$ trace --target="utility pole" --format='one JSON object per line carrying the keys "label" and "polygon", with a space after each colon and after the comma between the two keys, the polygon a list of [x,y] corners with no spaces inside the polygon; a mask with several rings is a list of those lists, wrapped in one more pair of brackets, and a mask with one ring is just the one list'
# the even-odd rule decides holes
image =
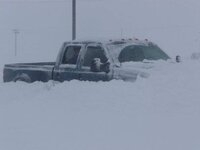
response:
{"label": "utility pole", "polygon": [[76,0],[72,0],[72,40],[75,40],[76,38]]}
{"label": "utility pole", "polygon": [[14,53],[16,57],[17,55],[17,35],[21,32],[17,29],[15,29],[13,30],[14,34]]}

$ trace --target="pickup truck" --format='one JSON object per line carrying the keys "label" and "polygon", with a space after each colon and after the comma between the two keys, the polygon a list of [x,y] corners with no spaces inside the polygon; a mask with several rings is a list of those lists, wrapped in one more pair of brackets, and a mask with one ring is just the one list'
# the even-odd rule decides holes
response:
{"label": "pickup truck", "polygon": [[59,52],[56,61],[56,62],[25,63],[11,64],[6,64],[4,67],[3,78],[4,82],[17,81],[23,81],[31,83],[37,81],[47,82],[50,80],[60,81],[60,82],[72,80],[95,81],[109,81],[113,79],[130,80],[135,80],[138,75],[145,76],[144,72],[136,68],[132,68],[131,70],[124,70],[121,66],[122,63],[131,62],[142,62],[145,60],[167,60],[171,58],[155,44],[147,40],[129,39],[119,39],[121,40],[97,41],[77,41],[65,42],[62,46]]}

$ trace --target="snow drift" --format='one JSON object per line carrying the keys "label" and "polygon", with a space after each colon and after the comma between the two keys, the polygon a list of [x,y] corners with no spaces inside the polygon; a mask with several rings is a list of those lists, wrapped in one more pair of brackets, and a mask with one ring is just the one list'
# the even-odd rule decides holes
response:
{"label": "snow drift", "polygon": [[60,150],[69,149],[78,150],[82,149],[93,150],[108,150],[113,149],[118,150],[125,149],[129,150],[133,149],[142,150],[148,149],[159,150],[178,150],[176,149],[186,150],[190,149],[197,150],[200,146],[200,132],[199,128],[200,124],[199,113],[200,115],[200,82],[199,78],[200,74],[199,68],[200,62],[197,60],[188,60],[178,64],[162,62],[157,63],[151,71],[149,78],[139,78],[134,82],[113,81],[109,82],[87,82],[73,81],[61,83],[57,83],[52,81],[45,83],[36,82],[32,84],[27,84],[22,82],[14,83],[0,83],[0,118],[1,122],[0,127],[0,149],[5,150],[11,150],[15,149],[26,150],[42,150],[46,149],[51,150],[59,149]]}

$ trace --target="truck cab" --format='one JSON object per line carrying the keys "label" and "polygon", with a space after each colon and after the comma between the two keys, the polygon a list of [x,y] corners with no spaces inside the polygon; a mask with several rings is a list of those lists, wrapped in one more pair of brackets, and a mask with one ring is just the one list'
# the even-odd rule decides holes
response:
{"label": "truck cab", "polygon": [[97,58],[101,61],[98,63],[104,64],[110,61],[109,58],[108,53],[104,47],[103,44],[99,43],[91,42],[85,42],[81,43],[77,42],[78,43],[65,43],[61,49],[57,58],[57,62],[55,66],[53,75],[53,79],[57,81],[62,81],[75,79],[80,80],[99,81],[99,80],[106,81],[110,80],[111,78],[111,72],[109,71],[93,71],[91,68],[92,62]]}

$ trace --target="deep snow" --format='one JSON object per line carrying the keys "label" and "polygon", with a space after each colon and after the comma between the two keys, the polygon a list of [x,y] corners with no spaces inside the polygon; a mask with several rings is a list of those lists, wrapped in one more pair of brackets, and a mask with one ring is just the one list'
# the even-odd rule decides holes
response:
{"label": "deep snow", "polygon": [[[181,63],[159,62],[155,64],[153,68],[147,70],[150,75],[147,79],[139,78],[134,82],[113,81],[109,82],[85,82],[75,81],[60,83],[53,82],[43,83],[37,82],[32,84],[20,83],[2,83],[3,67],[4,63],[48,61],[55,60],[58,50],[63,41],[70,40],[71,36],[71,2],[34,2],[22,1],[18,3],[11,1],[4,0],[0,4],[0,107],[0,150],[123,150],[189,150],[200,150],[200,144],[200,79],[200,62],[198,53],[191,58],[192,53],[199,51],[199,11],[200,2],[196,0],[107,0],[88,0],[78,1],[78,38],[93,37],[126,37],[138,36],[143,39],[150,38],[174,58],[177,53],[183,56]],[[19,28],[20,32],[18,39],[18,55],[14,58],[14,37],[12,29]]]}
{"label": "deep snow", "polygon": [[36,82],[32,84],[20,83],[0,83],[1,98],[0,103],[0,118],[1,122],[0,127],[0,149],[5,150],[11,150],[15,149],[26,150],[42,150],[46,149],[51,150],[59,149],[60,150],[69,149],[78,150],[83,149],[88,150],[92,149],[101,150],[103,149],[108,150],[112,149],[119,150],[124,149],[151,150],[178,150],[176,149],[185,150],[191,149],[198,150],[200,146],[200,121],[199,117],[200,113],[200,79],[199,81],[200,72],[198,69],[200,64],[200,60],[186,60],[180,64],[160,62],[155,65],[153,70],[150,71],[151,75],[148,79],[138,78],[136,82],[110,81],[112,82],[85,82],[75,81],[60,83],[56,83],[52,81],[45,83]]}

